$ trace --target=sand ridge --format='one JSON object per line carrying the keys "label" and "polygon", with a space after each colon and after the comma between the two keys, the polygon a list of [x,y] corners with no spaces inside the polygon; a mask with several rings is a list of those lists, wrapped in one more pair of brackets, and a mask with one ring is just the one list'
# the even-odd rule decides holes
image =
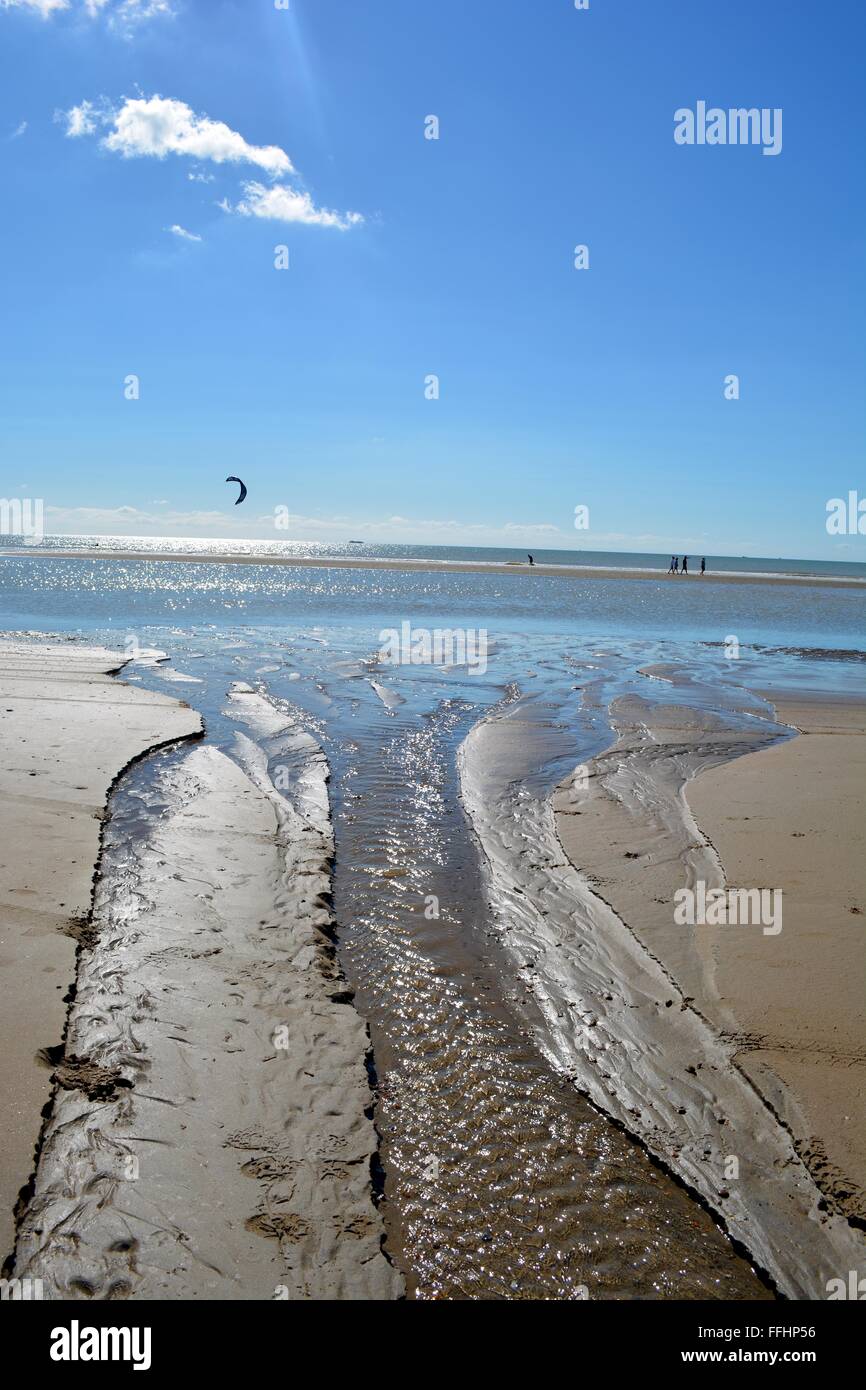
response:
{"label": "sand ridge", "polygon": [[[787,1297],[821,1298],[828,1277],[863,1264],[866,1246],[841,1215],[827,1213],[822,1194],[779,1119],[733,1062],[733,1047],[697,1008],[696,1000],[622,916],[608,887],[598,888],[583,856],[563,850],[553,800],[529,795],[513,777],[514,749],[525,763],[535,742],[548,736],[528,699],[488,716],[473,728],[459,751],[462,797],[486,859],[488,895],[504,948],[515,956],[521,976],[527,975],[546,1026],[537,1038],[549,1056],[602,1111],[617,1120],[710,1205],[731,1235],[741,1242]],[[692,728],[700,757],[720,760],[731,755],[723,729]],[[689,739],[672,738],[666,777],[669,788],[676,779],[676,761],[689,758]],[[597,795],[592,770],[587,786],[570,793],[569,813],[580,811]],[[705,862],[691,865],[691,873],[714,870],[713,853],[697,837],[693,847]],[[610,838],[598,835],[599,864],[612,863]],[[726,1171],[730,1155],[738,1156],[742,1178],[730,1182]],[[638,806],[653,778],[643,765],[644,787],[634,801]],[[629,774],[623,790],[630,797],[637,783]],[[615,758],[609,769],[615,778],[621,764]],[[664,846],[665,826],[655,831]]]}
{"label": "sand ridge", "polygon": [[364,1061],[367,1033],[336,970],[328,966],[325,850],[308,821],[290,864],[279,855],[274,808],[244,771],[222,753],[206,745],[184,757],[164,789],[170,808],[138,855],[134,891],[129,897],[102,888],[96,906],[97,942],[82,960],[66,1050],[91,1071],[59,1087],[39,1163],[35,1193],[18,1235],[16,1275],[42,1279],[48,1298],[377,1299],[397,1297],[401,1281],[382,1254],[380,1221],[372,1199],[370,1164],[376,1147]]}
{"label": "sand ridge", "polygon": [[4,1100],[4,1122],[0,1153],[0,1213],[3,1259],[11,1254],[14,1236],[13,1214],[20,1191],[31,1179],[42,1114],[52,1090],[50,1054],[61,1045],[81,928],[89,913],[105,805],[113,782],[126,766],[154,747],[201,734],[201,717],[180,700],[123,684],[111,676],[127,662],[125,654],[75,643],[35,643],[0,641],[0,735],[4,749],[0,777],[0,949],[4,970],[4,1005],[0,1030],[0,1085]]}
{"label": "sand ridge", "polygon": [[452,572],[568,578],[577,580],[606,579],[649,581],[674,584],[776,584],[818,587],[864,588],[865,581],[855,578],[772,573],[708,572],[704,575],[675,576],[656,568],[606,568],[590,565],[566,565],[536,561],[533,566],[520,562],[486,562],[352,556],[288,556],[268,554],[143,552],[135,550],[91,549],[34,550],[5,550],[0,553],[0,561],[4,558],[104,560],[209,564],[272,565],[304,568],[397,570],[448,573]]}
{"label": "sand ridge", "polygon": [[56,1084],[29,1201],[19,1223],[14,1275],[40,1280],[47,1299],[393,1299],[402,1293],[402,1280],[386,1258],[371,1174],[377,1145],[365,1059],[370,1042],[335,960],[329,900],[332,845],[325,758],[311,736],[284,718],[279,733],[294,776],[283,795],[267,779],[267,758],[258,745],[238,734],[240,764],[208,744],[163,759],[148,791],[157,810],[141,829],[139,806],[117,806],[109,820],[91,919],[83,938],[64,1051],[52,1074]]}

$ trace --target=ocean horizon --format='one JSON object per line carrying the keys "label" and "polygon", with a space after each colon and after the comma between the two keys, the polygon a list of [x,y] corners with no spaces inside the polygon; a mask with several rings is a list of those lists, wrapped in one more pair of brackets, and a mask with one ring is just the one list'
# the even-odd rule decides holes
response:
{"label": "ocean horizon", "polygon": [[[0,552],[25,547],[34,550],[122,551],[132,549],[146,555],[200,554],[203,560],[235,555],[271,557],[347,558],[356,554],[359,558],[419,562],[526,565],[530,552],[536,564],[628,570],[656,570],[666,574],[672,557],[670,553],[608,550],[532,548],[531,552],[519,547],[426,545],[356,540],[333,542],[200,537],[75,534],[60,534],[25,540],[20,536],[0,535]],[[708,572],[773,576],[793,576],[858,579],[866,583],[866,563],[791,557],[714,555],[680,551],[679,560],[686,554],[695,573],[699,571],[701,558],[705,559]]]}

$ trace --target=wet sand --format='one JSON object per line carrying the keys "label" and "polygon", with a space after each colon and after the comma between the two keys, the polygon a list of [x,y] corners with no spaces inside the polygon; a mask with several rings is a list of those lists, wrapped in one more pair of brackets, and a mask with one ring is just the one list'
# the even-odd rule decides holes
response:
{"label": "wet sand", "polygon": [[[340,925],[340,952],[363,1016],[370,1020],[380,1097],[376,1119],[381,1133],[389,1249],[406,1274],[408,1296],[423,1300],[746,1300],[773,1296],[696,1201],[586,1099],[538,1045],[533,973],[516,968],[495,937],[476,848],[463,812],[454,753],[482,712],[462,701],[446,701],[418,722],[408,701],[385,714],[378,695],[343,724],[333,709],[328,713],[329,742],[352,740],[348,764],[335,752],[334,820],[336,839],[335,909]],[[524,777],[519,748],[509,745],[509,766],[514,777]]]}
{"label": "wet sand", "polygon": [[698,574],[684,576],[672,575],[661,569],[641,568],[606,568],[590,565],[566,565],[537,562],[531,567],[527,563],[400,559],[356,556],[286,556],[227,553],[163,553],[128,550],[43,550],[32,548],[20,550],[4,550],[0,556],[34,559],[77,559],[214,564],[272,565],[302,568],[399,570],[444,573],[458,572],[505,575],[535,575],[579,580],[594,579],[645,580],[675,584],[776,584],[817,587],[864,588],[864,581],[856,579],[774,573],[707,572],[703,577]]}
{"label": "wet sand", "polygon": [[124,665],[124,655],[70,644],[34,645],[0,642],[0,716],[4,758],[0,772],[0,924],[4,986],[0,1046],[0,1080],[4,1121],[0,1143],[0,1257],[10,1256],[14,1237],[13,1214],[19,1194],[32,1177],[42,1111],[52,1091],[51,1062],[44,1052],[61,1044],[81,927],[89,913],[103,814],[111,784],[124,768],[150,748],[200,733],[201,717],[177,699],[126,686],[108,674]]}
{"label": "wet sand", "polygon": [[[278,742],[294,777],[283,795],[270,784],[260,746],[239,734],[237,763],[213,747],[181,748],[161,761],[151,786],[149,765],[124,781],[113,798],[90,919],[84,932],[62,1058],[54,1056],[54,1086],[30,1198],[18,1225],[14,1274],[41,1280],[48,1299],[377,1299],[398,1297],[402,1282],[381,1251],[382,1231],[371,1179],[377,1144],[365,1065],[368,1037],[335,960],[328,903],[332,846],[325,759],[311,738],[285,718],[262,732]],[[66,724],[66,704],[55,715],[58,748],[76,777],[95,740],[106,744],[107,715],[78,684],[69,690],[74,723]],[[197,732],[200,717],[174,700],[108,682],[125,715],[136,707],[181,713],[185,729]],[[55,832],[50,852],[61,868],[73,852],[89,887],[98,844],[70,845],[63,822]],[[85,649],[68,646],[53,658],[61,670],[113,664]],[[246,688],[233,695],[253,721],[257,697]],[[50,1043],[59,1043],[64,1020],[44,1017]],[[141,821],[141,805],[148,797],[158,813]],[[52,1073],[39,1072],[45,1101]],[[31,1002],[42,1009],[39,975]],[[89,893],[78,902],[83,917],[89,909]],[[35,1138],[39,1103],[29,1115]]]}

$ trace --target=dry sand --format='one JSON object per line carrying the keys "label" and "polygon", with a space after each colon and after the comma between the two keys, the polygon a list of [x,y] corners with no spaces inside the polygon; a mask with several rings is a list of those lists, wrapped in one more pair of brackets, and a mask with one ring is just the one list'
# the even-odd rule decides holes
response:
{"label": "dry sand", "polygon": [[2,944],[3,1006],[0,1028],[0,1082],[4,1120],[0,1142],[0,1257],[10,1255],[13,1241],[13,1214],[19,1193],[32,1176],[42,1111],[51,1093],[51,1066],[38,1055],[61,1044],[67,1011],[67,994],[74,981],[78,926],[89,914],[103,812],[111,784],[124,767],[150,748],[200,732],[200,716],[176,699],[123,685],[108,674],[125,663],[121,654],[69,644],[39,647],[0,642],[0,713],[3,753],[0,775],[0,940]]}
{"label": "dry sand", "polygon": [[[866,961],[862,793],[866,756],[866,708],[860,701],[773,696],[780,720],[803,731],[801,736],[767,746],[767,729],[728,731],[683,705],[656,705],[633,696],[613,706],[617,743],[590,764],[587,785],[562,784],[554,799],[557,833],[570,861],[711,1027],[734,1068],[751,1082],[769,1115],[778,1117],[821,1198],[819,1208],[862,1229],[866,1215],[866,1126],[864,1116],[863,990]],[[759,926],[687,927],[673,921],[674,891],[703,879],[709,886],[782,889],[783,927],[778,935],[765,934]],[[728,1151],[742,1160],[736,1192],[763,1186],[780,1197],[780,1174],[742,1159],[754,1137],[727,1111]],[[845,1241],[838,1224],[830,1244],[859,1268],[866,1260],[866,1247]],[[816,1247],[812,1297],[822,1297],[825,1278],[840,1273]],[[673,1078],[681,1061],[671,1032],[668,1062]],[[779,1268],[785,1269],[786,1251],[780,1249]]]}
{"label": "dry sand", "polygon": [[703,774],[687,788],[688,801],[697,822],[719,854],[729,884],[778,886],[783,892],[783,930],[775,939],[734,927],[715,941],[715,986],[741,1046],[736,1061],[789,1124],[802,1157],[830,1202],[866,1224],[866,830],[862,810],[866,771],[866,705],[856,701],[768,693],[781,721],[798,729],[801,736]]}
{"label": "dry sand", "polygon": [[591,565],[567,565],[536,562],[531,568],[527,563],[509,562],[501,563],[401,558],[396,559],[356,556],[287,556],[226,553],[163,553],[128,550],[44,550],[32,549],[2,551],[0,558],[11,557],[34,559],[76,559],[154,562],[215,563],[253,565],[272,565],[302,568],[402,570],[426,572],[451,572],[558,577],[579,580],[596,579],[651,580],[675,584],[778,584],[819,587],[864,588],[864,581],[854,578],[829,578],[779,573],[760,573],[708,572],[704,575],[675,576],[656,568],[603,568]]}

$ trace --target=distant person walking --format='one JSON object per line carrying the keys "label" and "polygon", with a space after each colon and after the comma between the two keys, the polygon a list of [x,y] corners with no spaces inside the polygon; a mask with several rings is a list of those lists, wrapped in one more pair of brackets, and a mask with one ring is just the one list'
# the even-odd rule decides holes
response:
{"label": "distant person walking", "polygon": [[528,562],[530,566],[534,566],[534,559],[532,555],[528,553]]}
{"label": "distant person walking", "polygon": [[678,566],[678,560],[676,556],[672,556],[671,559],[669,568],[668,573],[676,573]]}
{"label": "distant person walking", "polygon": [[683,557],[681,573],[687,576],[688,572],[688,556]]}
{"label": "distant person walking", "polygon": [[700,572],[701,576],[703,576],[706,570],[706,560],[704,556],[701,561],[701,565]]}

